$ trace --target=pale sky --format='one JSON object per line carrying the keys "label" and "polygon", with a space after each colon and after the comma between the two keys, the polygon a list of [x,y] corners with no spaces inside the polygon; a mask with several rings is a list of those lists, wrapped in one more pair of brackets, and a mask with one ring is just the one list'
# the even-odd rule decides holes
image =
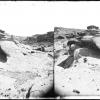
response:
{"label": "pale sky", "polygon": [[81,2],[83,1],[77,2],[67,2],[69,1],[64,2],[58,1],[60,2],[53,2],[43,1],[39,2],[33,1],[19,1],[15,2],[10,1],[2,2],[4,1],[0,2],[0,29],[1,29],[7,32],[7,33],[19,36],[29,36],[37,34],[43,34],[49,31],[53,31],[54,29],[54,27],[61,27],[70,28],[74,28],[87,29],[85,28],[89,25],[95,25],[100,27],[100,2],[93,1],[89,2]]}

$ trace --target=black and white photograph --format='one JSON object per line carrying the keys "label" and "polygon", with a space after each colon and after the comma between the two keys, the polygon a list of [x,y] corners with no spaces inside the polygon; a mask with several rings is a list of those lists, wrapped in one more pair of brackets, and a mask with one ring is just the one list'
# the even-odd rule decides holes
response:
{"label": "black and white photograph", "polygon": [[76,2],[72,1],[59,1],[61,2],[53,1],[21,1],[2,1],[0,4],[0,99],[62,99],[89,98],[100,98],[100,13],[99,15],[100,9],[100,2],[93,1],[89,2],[85,1]]}
{"label": "black and white photograph", "polygon": [[47,5],[42,2],[43,3],[31,2],[19,2],[21,1],[13,2],[2,2],[4,1],[0,2],[0,99],[36,99],[48,97],[45,95],[51,96],[47,93],[52,90],[53,86],[53,41],[54,33],[47,24],[46,17],[48,18],[49,14],[47,17],[46,15],[48,11],[44,9]]}
{"label": "black and white photograph", "polygon": [[54,79],[55,87],[55,91],[60,97],[65,98],[88,98],[99,98],[100,100],[100,12],[100,2],[90,1],[92,2],[86,2],[79,1],[81,2],[76,1],[78,2],[64,2],[60,3],[59,7],[57,8],[59,12],[59,14],[57,17],[59,25],[54,27],[54,50],[55,66],[54,71],[55,81]]}

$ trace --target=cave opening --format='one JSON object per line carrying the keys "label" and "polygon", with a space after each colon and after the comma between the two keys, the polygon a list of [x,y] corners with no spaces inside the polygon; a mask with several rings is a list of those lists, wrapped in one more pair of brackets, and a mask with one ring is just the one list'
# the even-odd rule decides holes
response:
{"label": "cave opening", "polygon": [[3,51],[0,45],[0,62],[6,63],[7,62],[7,58],[8,54],[6,54],[4,50]]}

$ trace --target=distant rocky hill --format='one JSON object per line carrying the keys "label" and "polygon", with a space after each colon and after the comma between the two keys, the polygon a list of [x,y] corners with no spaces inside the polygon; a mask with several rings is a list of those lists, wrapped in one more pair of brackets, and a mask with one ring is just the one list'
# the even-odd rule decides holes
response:
{"label": "distant rocky hill", "polygon": [[51,32],[47,32],[47,34],[37,35],[39,34],[35,35],[31,36],[32,37],[28,37],[22,41],[24,42],[22,43],[33,45],[31,44],[43,42],[46,43],[46,42],[53,43],[54,38],[53,40],[54,36],[54,32],[52,30]]}
{"label": "distant rocky hill", "polygon": [[[93,25],[91,25],[87,27],[87,29],[78,29],[70,28],[56,27],[54,29],[54,38],[57,39],[64,39],[68,38],[68,36],[72,37],[74,33],[75,34],[80,33],[78,34],[82,33],[91,34],[100,33],[100,29],[99,28],[97,29],[94,28]],[[96,27],[96,26],[95,25],[95,27]],[[88,27],[89,27],[90,28],[88,28]],[[91,30],[91,28],[92,28],[92,29]]]}
{"label": "distant rocky hill", "polygon": [[77,32],[81,32],[86,30],[84,29],[75,29],[67,28],[59,27],[55,27],[54,30],[54,38],[58,38],[56,37],[61,36],[65,38],[66,38],[66,35]]}
{"label": "distant rocky hill", "polygon": [[47,34],[41,34],[43,35],[38,34],[30,36],[25,36],[27,37],[22,36],[24,37],[20,36],[10,35],[4,31],[2,30],[0,30],[0,39],[4,40],[2,39],[7,40],[5,39],[9,40],[13,40],[11,41],[15,40],[20,42],[21,43],[28,45],[33,45],[38,43],[39,45],[40,43],[45,44],[45,43],[48,44],[48,43],[52,44],[54,39],[54,32],[52,31],[45,33]]}

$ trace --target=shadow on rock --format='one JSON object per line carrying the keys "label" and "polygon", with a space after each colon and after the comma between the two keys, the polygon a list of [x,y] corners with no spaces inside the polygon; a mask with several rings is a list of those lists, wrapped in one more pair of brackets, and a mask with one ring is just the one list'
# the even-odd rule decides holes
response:
{"label": "shadow on rock", "polygon": [[1,47],[0,48],[0,62],[4,62],[3,63],[7,62],[7,58],[8,54],[7,54],[3,51]]}
{"label": "shadow on rock", "polygon": [[97,58],[100,59],[100,50],[93,49],[85,48],[78,48],[80,49],[76,49],[74,53],[74,55],[71,55],[66,59],[59,64],[57,65],[59,66],[65,68],[63,69],[70,68],[74,61],[75,60],[77,60],[81,58],[82,56],[87,57]]}

